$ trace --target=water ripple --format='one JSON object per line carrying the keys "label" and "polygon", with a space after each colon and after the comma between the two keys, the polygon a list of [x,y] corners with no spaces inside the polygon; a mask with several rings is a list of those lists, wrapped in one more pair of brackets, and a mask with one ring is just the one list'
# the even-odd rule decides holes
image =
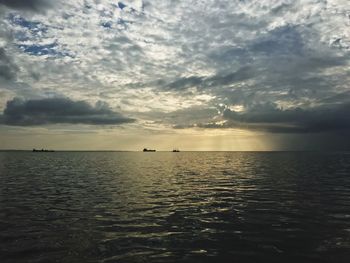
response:
{"label": "water ripple", "polygon": [[0,262],[215,262],[348,262],[350,255],[350,155],[346,153],[233,153],[226,152],[202,153],[87,153],[61,152],[49,153],[1,152],[0,157]]}

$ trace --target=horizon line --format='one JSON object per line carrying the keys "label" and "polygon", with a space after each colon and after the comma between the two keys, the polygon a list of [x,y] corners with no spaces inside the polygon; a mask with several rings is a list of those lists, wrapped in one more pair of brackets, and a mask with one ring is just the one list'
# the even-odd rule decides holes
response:
{"label": "horizon line", "polygon": [[[346,150],[344,149],[340,150],[330,149],[329,150],[323,149],[319,149],[307,150],[309,149],[301,150],[296,150],[290,149],[292,150],[180,150],[180,152],[349,152],[350,150]],[[89,150],[69,149],[63,150],[43,149],[45,150],[49,150],[53,152],[144,152],[141,150]],[[0,152],[31,152],[34,150],[32,149],[0,149]],[[156,150],[156,152],[174,152],[171,150]],[[38,149],[40,153],[40,151],[42,149]]]}

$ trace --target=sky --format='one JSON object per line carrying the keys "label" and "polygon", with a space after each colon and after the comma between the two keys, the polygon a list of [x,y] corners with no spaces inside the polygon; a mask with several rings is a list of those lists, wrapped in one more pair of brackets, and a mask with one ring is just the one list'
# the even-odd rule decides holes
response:
{"label": "sky", "polygon": [[212,150],[253,151],[276,150],[350,150],[350,5],[348,0],[129,0],[122,1],[101,0],[0,0],[0,149],[18,149],[47,148],[61,150],[141,150],[145,147],[161,150]]}

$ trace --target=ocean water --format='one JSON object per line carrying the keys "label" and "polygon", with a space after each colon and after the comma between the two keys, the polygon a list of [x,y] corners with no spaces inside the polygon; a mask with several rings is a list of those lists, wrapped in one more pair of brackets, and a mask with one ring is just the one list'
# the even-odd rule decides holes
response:
{"label": "ocean water", "polygon": [[65,152],[43,153],[19,152],[0,152],[0,262],[224,262],[350,262],[350,153],[276,152],[265,153],[253,152],[186,152],[174,153],[158,152],[154,153],[118,152]]}

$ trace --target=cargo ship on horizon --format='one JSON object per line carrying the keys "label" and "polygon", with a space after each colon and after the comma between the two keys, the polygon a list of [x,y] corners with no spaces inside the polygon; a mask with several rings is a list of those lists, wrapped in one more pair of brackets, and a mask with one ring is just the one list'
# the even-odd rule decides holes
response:
{"label": "cargo ship on horizon", "polygon": [[156,150],[154,149],[149,149],[145,148],[144,147],[143,152],[156,152]]}
{"label": "cargo ship on horizon", "polygon": [[46,149],[36,150],[38,149],[33,148],[32,152],[54,152],[54,150],[50,150]]}

